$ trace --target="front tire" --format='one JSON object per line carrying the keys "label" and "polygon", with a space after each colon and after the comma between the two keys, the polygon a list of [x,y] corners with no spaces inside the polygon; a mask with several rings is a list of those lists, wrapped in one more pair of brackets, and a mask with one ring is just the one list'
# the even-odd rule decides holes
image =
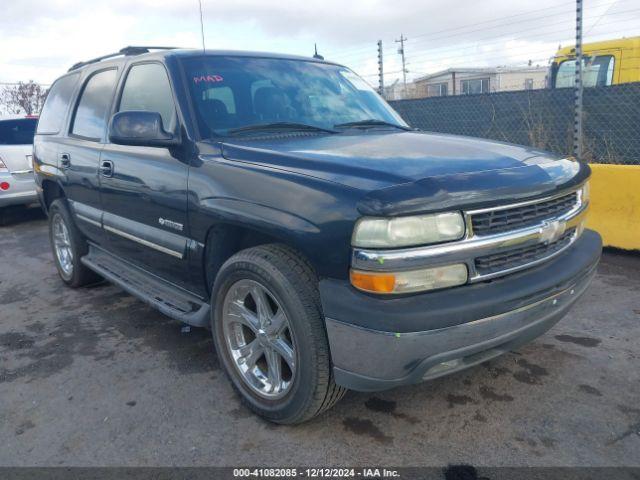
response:
{"label": "front tire", "polygon": [[55,199],[49,207],[49,236],[55,264],[61,279],[68,285],[75,288],[100,281],[101,277],[86,267],[80,260],[88,251],[88,244],[76,226],[66,204],[63,199]]}
{"label": "front tire", "polygon": [[230,258],[221,268],[214,283],[212,295],[215,307],[212,311],[212,332],[217,352],[231,383],[249,408],[262,417],[276,423],[291,424],[304,422],[328,409],[343,397],[346,390],[334,383],[328,343],[317,288],[317,279],[310,265],[294,251],[284,246],[271,244],[244,250]]}

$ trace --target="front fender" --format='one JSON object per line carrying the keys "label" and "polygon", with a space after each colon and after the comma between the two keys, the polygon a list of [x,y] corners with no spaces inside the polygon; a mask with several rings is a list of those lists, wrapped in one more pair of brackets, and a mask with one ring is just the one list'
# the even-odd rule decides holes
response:
{"label": "front fender", "polygon": [[220,223],[232,224],[258,231],[276,239],[302,252],[311,262],[321,277],[347,278],[350,258],[350,240],[353,226],[358,215],[356,205],[361,193],[339,184],[320,179],[265,166],[225,159],[221,157],[200,155],[198,164],[191,168],[189,179],[189,220],[192,238],[202,244],[206,243],[207,234],[211,227]]}

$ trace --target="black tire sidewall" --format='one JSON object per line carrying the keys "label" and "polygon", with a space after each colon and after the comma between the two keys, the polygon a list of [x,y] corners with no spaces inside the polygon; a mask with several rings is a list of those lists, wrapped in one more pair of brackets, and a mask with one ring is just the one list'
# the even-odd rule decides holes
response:
{"label": "black tire sidewall", "polygon": [[[63,200],[59,199],[52,202],[49,211],[49,237],[55,264],[61,279],[68,285],[74,286],[80,283],[80,278],[81,272],[84,267],[80,262],[80,258],[86,251],[86,247],[83,251],[81,242],[84,241],[80,238],[67,207]],[[66,275],[60,266],[57,254],[56,255],[53,239],[53,232],[52,225],[55,215],[59,215],[63,220],[67,228],[70,238],[71,248],[73,255],[73,270],[70,276]]]}
{"label": "black tire sidewall", "polygon": [[[217,276],[213,289],[212,297],[215,301],[215,308],[212,314],[212,329],[216,350],[225,370],[233,385],[251,409],[267,419],[278,422],[296,417],[305,410],[312,400],[317,381],[317,361],[313,339],[307,334],[305,326],[309,313],[295,291],[288,278],[267,262],[238,261],[224,266]],[[224,336],[222,323],[216,320],[221,318],[226,294],[232,285],[242,279],[254,280],[261,284],[275,295],[287,315],[296,345],[297,366],[292,388],[283,398],[272,400],[261,397],[252,391],[244,382],[231,359]]]}

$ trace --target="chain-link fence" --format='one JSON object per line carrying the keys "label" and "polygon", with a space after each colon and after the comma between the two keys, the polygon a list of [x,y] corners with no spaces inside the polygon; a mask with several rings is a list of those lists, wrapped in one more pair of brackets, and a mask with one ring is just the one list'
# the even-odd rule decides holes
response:
{"label": "chain-link fence", "polygon": [[[571,155],[573,150],[574,108],[574,89],[543,89],[473,95],[463,95],[394,101],[390,103],[411,126],[428,131],[465,135],[504,141],[545,149],[561,155]],[[584,92],[583,123],[583,156],[585,161],[596,163],[621,164],[640,164],[640,83],[631,83],[608,87],[586,88]]]}

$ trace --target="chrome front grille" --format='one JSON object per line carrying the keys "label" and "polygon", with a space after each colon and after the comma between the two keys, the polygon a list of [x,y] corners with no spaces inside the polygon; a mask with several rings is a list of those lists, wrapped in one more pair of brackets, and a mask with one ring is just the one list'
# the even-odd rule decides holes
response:
{"label": "chrome front grille", "polygon": [[578,202],[578,195],[576,191],[572,193],[536,203],[532,203],[519,206],[484,211],[471,215],[471,223],[474,235],[483,236],[506,232],[535,225],[540,223],[545,220],[551,219],[562,215],[570,211],[575,208]]}
{"label": "chrome front grille", "polygon": [[561,236],[558,240],[548,243],[541,243],[531,246],[516,248],[508,250],[504,252],[478,257],[475,260],[475,268],[478,275],[483,276],[489,275],[499,272],[506,272],[524,265],[539,261],[548,257],[560,251],[569,245],[576,233],[576,229],[570,229]]}
{"label": "chrome front grille", "polygon": [[462,240],[418,247],[381,250],[356,248],[352,254],[351,266],[357,270],[391,272],[406,271],[441,265],[450,265],[463,263],[467,266],[469,283],[480,282],[530,268],[554,257],[570,247],[580,236],[584,227],[589,200],[583,198],[581,187],[576,190],[545,198],[525,201],[518,203],[462,212],[467,226],[467,234]]}

